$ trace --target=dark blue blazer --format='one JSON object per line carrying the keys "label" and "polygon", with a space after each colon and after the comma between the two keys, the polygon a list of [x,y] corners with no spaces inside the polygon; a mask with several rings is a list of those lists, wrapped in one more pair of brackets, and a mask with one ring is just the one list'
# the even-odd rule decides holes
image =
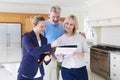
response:
{"label": "dark blue blazer", "polygon": [[22,47],[23,55],[22,59],[18,72],[20,74],[26,76],[31,79],[34,78],[35,74],[36,75],[38,68],[40,68],[40,72],[43,77],[44,75],[44,71],[43,64],[39,65],[41,64],[38,64],[38,60],[43,56],[45,52],[47,52],[51,51],[51,45],[49,44],[47,44],[47,39],[41,35],[40,34],[41,44],[43,46],[39,47],[39,46],[36,36],[34,32],[35,31],[31,31],[31,32],[25,34],[22,39]]}

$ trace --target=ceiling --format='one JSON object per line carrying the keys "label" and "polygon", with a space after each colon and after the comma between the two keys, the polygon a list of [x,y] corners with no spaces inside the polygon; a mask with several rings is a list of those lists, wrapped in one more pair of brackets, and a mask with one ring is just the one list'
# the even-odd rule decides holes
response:
{"label": "ceiling", "polygon": [[49,6],[53,4],[57,4],[64,7],[73,7],[84,6],[86,4],[88,5],[91,4],[95,3],[102,0],[0,0],[0,4],[15,5],[13,4],[22,5],[35,5],[39,6],[37,5],[41,6],[45,6],[43,7],[48,6]]}
{"label": "ceiling", "polygon": [[62,10],[62,14],[67,15],[69,13],[74,12],[78,12],[83,9],[84,10],[86,10],[89,5],[92,5],[100,1],[103,1],[101,0],[0,0],[0,12],[18,12],[33,13],[48,13],[49,8],[50,6],[55,4],[56,6],[56,4],[60,6],[61,6]]}

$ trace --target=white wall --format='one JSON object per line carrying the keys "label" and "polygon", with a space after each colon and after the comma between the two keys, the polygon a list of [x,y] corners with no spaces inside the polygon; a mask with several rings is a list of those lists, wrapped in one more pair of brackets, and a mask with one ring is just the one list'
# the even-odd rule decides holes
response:
{"label": "white wall", "polygon": [[101,28],[101,43],[109,44],[116,45],[120,46],[120,26],[114,26],[110,27],[112,26],[108,27],[110,26]]}
{"label": "white wall", "polygon": [[119,38],[120,32],[120,8],[119,10],[120,6],[120,0],[103,0],[93,5],[89,6],[88,7],[88,18],[89,26],[92,27],[93,27],[95,35],[94,39],[94,43],[96,44],[99,43],[110,44],[115,45],[119,45],[120,47],[120,36]]}
{"label": "white wall", "polygon": [[107,44],[120,46],[120,25],[116,25],[118,26],[94,26],[92,27],[94,31],[94,38],[93,43],[96,44]]}
{"label": "white wall", "polygon": [[101,2],[94,4],[96,5],[90,6],[89,5],[88,11],[89,16],[88,14],[89,17],[89,21],[94,20],[106,19],[109,18],[120,17],[120,0],[102,0]]}

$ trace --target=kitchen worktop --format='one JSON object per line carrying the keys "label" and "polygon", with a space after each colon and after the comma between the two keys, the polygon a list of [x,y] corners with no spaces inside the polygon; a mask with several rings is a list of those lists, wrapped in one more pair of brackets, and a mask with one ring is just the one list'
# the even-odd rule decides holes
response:
{"label": "kitchen worktop", "polygon": [[119,52],[120,50],[120,46],[111,45],[103,44],[96,44],[98,45],[93,45],[92,48],[95,48],[108,51],[114,51],[117,52],[115,51]]}

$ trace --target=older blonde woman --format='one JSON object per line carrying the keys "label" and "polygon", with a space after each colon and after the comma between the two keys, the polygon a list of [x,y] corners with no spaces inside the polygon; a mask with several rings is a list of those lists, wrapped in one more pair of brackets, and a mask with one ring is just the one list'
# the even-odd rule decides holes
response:
{"label": "older blonde woman", "polygon": [[63,42],[59,45],[77,45],[77,47],[76,51],[69,55],[62,55],[62,52],[57,54],[57,57],[58,61],[62,61],[62,67],[61,71],[63,80],[88,80],[88,75],[87,71],[84,57],[86,56],[83,54],[88,53],[88,50],[87,43],[84,37],[75,31],[78,29],[78,25],[76,16],[72,15],[70,15],[65,19],[64,24],[64,31],[65,33],[57,40],[61,40]]}

